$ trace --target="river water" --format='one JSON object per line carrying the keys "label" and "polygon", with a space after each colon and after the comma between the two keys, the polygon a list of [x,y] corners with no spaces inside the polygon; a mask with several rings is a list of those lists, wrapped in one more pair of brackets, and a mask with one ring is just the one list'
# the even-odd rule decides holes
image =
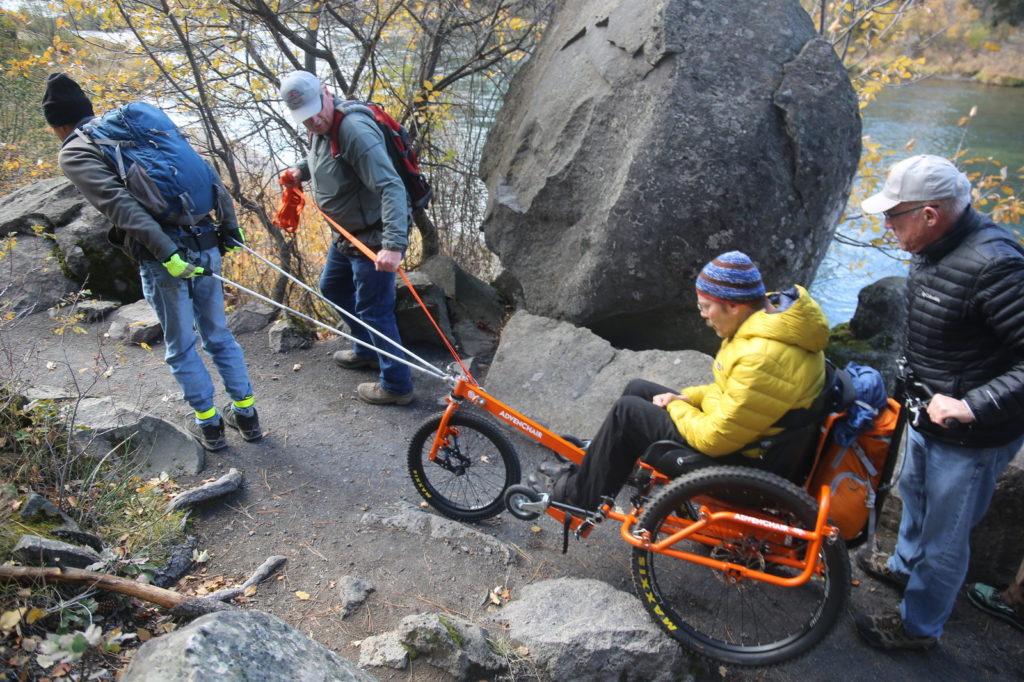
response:
{"label": "river water", "polygon": [[[924,153],[952,157],[962,142],[969,158],[992,157],[1009,167],[1011,179],[1024,164],[1024,89],[987,86],[964,81],[930,79],[904,86],[887,88],[863,112],[863,133],[895,153],[890,156],[887,166],[910,155]],[[906,274],[908,254],[896,251],[894,258],[872,249],[850,247],[834,241],[811,286],[811,293],[821,304],[832,325],[848,321],[855,311],[858,291],[863,287],[885,276]],[[838,232],[863,239],[860,223],[854,221],[839,226]],[[968,126],[967,134],[956,123],[976,105],[979,111]],[[1024,225],[1009,226],[1024,236]],[[916,140],[911,151],[904,149],[909,140]],[[1024,188],[1018,184],[1015,188],[1019,194]]]}

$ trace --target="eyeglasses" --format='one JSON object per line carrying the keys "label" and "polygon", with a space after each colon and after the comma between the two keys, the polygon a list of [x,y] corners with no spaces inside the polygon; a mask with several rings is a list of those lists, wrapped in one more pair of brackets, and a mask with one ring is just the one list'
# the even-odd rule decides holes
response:
{"label": "eyeglasses", "polygon": [[886,220],[891,220],[896,217],[928,207],[928,204],[922,204],[922,205],[896,212],[886,211],[882,213],[882,214]]}

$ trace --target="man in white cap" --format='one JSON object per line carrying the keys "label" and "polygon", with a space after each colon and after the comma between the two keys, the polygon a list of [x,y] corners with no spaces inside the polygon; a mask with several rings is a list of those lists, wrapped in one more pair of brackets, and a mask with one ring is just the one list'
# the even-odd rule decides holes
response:
{"label": "man in white cap", "polygon": [[857,630],[870,645],[885,649],[928,649],[935,645],[951,612],[968,568],[970,531],[986,513],[997,479],[1024,442],[1024,250],[1010,234],[970,206],[970,182],[949,160],[931,155],[917,155],[894,165],[881,192],[862,202],[865,213],[881,213],[903,249],[913,255],[908,283],[908,331],[905,352],[911,376],[911,396],[930,400],[926,413],[909,430],[899,488],[904,507],[894,554],[887,557],[867,550],[856,557],[863,570],[904,590],[898,613],[857,616]]}
{"label": "man in white cap", "polygon": [[[297,125],[304,126],[312,134],[307,159],[281,173],[281,183],[297,187],[311,180],[314,200],[326,214],[378,254],[373,261],[338,234],[329,249],[319,287],[324,296],[394,342],[401,343],[395,317],[395,275],[407,246],[412,207],[404,185],[391,161],[381,132],[366,106],[347,106],[311,73],[296,70],[282,77],[279,93]],[[358,384],[357,395],[367,403],[406,405],[413,399],[413,388],[409,366],[373,351],[375,346],[397,357],[404,357],[401,351],[357,324],[351,326],[353,336],[360,341],[354,349],[335,352],[334,362],[345,369],[379,369],[379,381]]]}

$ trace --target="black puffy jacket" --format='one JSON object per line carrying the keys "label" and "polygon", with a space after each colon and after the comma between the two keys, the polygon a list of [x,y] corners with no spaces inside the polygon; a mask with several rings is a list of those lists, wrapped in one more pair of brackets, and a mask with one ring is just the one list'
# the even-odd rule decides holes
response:
{"label": "black puffy jacket", "polygon": [[1024,251],[1011,234],[969,207],[949,232],[913,258],[908,284],[908,318],[907,359],[913,374],[933,391],[965,400],[975,414],[976,423],[945,429],[923,418],[920,429],[940,441],[974,447],[1003,445],[1024,433]]}

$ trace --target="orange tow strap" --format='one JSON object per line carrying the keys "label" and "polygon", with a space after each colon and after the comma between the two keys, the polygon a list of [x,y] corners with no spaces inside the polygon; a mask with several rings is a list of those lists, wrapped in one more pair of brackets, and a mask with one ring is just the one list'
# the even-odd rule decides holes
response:
{"label": "orange tow strap", "polygon": [[[432,324],[445,345],[468,380],[474,384],[478,384],[465,365],[455,349],[451,344],[413,286],[403,269],[399,267],[398,272],[419,305]],[[330,217],[315,203],[315,202],[309,201],[332,227],[370,260],[376,262],[377,254]],[[293,233],[298,225],[298,213],[305,201],[305,196],[301,189],[284,184],[284,192],[281,199],[281,207],[285,207],[285,194],[293,193],[298,196],[299,208],[295,213],[295,226],[291,229],[277,223],[275,218],[275,224],[280,226],[288,232]],[[279,208],[278,215],[283,209]],[[289,202],[296,201],[290,198]]]}
{"label": "orange tow strap", "polygon": [[283,189],[277,210],[274,215],[273,224],[291,234],[297,230],[302,209],[305,203],[305,199],[301,189],[282,183]]}

